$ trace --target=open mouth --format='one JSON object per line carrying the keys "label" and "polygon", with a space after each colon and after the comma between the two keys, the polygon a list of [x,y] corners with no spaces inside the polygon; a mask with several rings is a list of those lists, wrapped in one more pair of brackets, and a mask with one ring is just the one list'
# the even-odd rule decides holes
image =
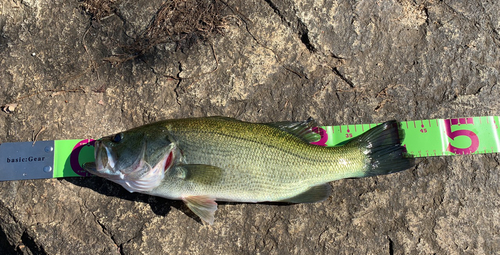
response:
{"label": "open mouth", "polygon": [[107,170],[114,170],[116,165],[116,157],[110,148],[106,147],[104,143],[97,141],[96,140],[95,147],[96,170],[99,172]]}
{"label": "open mouth", "polygon": [[103,177],[108,177],[108,173],[113,172],[116,164],[115,159],[114,153],[100,141],[95,141],[94,148],[95,146],[94,153],[95,162],[88,162],[83,165],[83,168],[87,171],[93,174],[99,175]]}

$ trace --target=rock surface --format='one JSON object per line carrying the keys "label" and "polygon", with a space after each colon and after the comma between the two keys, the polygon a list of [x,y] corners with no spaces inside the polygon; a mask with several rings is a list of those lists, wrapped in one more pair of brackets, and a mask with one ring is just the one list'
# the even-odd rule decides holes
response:
{"label": "rock surface", "polygon": [[[160,119],[220,115],[258,122],[301,120],[311,116],[324,125],[382,122],[389,119],[406,120],[492,115],[499,115],[500,4],[495,1],[428,1],[390,0],[386,1],[236,0],[222,4],[227,21],[224,31],[180,49],[175,42],[159,43],[142,55],[114,66],[104,59],[123,53],[121,48],[148,26],[164,1],[113,1],[111,11],[97,20],[82,10],[82,1],[13,1],[0,2],[0,104],[17,103],[12,113],[0,112],[0,142],[26,141],[44,127],[37,140],[96,138]],[[180,202],[131,193],[110,182],[96,178],[77,178],[0,182],[0,253],[43,254],[399,254],[492,254],[500,250],[500,170],[498,154],[424,158],[412,170],[381,177],[343,180],[332,183],[334,196],[322,203],[283,206],[264,204],[221,204],[213,227],[200,224]]]}

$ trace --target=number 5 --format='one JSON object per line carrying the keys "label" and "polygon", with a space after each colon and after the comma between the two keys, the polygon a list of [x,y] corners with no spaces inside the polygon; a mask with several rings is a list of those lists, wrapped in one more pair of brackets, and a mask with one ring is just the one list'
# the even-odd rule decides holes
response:
{"label": "number 5", "polygon": [[454,146],[449,143],[446,150],[456,154],[469,154],[473,153],[478,149],[479,145],[479,140],[477,135],[473,132],[469,130],[461,130],[451,131],[451,125],[470,124],[474,124],[472,118],[466,119],[462,118],[460,119],[448,119],[444,120],[446,131],[447,136],[453,140],[459,136],[467,136],[471,141],[471,145],[466,148],[458,148]]}

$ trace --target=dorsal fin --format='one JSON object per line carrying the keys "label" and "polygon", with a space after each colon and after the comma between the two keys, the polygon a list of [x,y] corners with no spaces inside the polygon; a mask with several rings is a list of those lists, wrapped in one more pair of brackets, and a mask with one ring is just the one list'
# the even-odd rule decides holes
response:
{"label": "dorsal fin", "polygon": [[318,141],[321,137],[321,135],[312,131],[312,128],[318,126],[312,117],[311,117],[304,121],[294,122],[283,121],[285,122],[263,123],[266,125],[274,127],[293,135],[299,138],[305,142],[309,143]]}
{"label": "dorsal fin", "polygon": [[[312,131],[313,127],[318,126],[314,119],[311,117],[306,120],[294,122],[286,121],[281,122],[263,123],[262,124],[277,128],[292,135],[297,137],[303,141],[307,143],[317,142],[321,139],[321,135]],[[230,121],[242,122],[243,121],[228,117],[214,116],[208,118],[220,119]]]}

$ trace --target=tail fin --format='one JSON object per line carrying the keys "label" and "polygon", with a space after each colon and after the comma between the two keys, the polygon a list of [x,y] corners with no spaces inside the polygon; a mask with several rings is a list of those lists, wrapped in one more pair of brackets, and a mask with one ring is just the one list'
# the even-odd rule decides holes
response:
{"label": "tail fin", "polygon": [[353,145],[357,145],[366,156],[368,161],[364,169],[365,177],[379,175],[383,175],[397,172],[405,170],[414,166],[414,158],[404,158],[405,148],[401,145],[401,141],[404,137],[404,132],[398,128],[398,123],[393,120],[392,121],[388,121],[371,129],[350,141],[349,144]]}

